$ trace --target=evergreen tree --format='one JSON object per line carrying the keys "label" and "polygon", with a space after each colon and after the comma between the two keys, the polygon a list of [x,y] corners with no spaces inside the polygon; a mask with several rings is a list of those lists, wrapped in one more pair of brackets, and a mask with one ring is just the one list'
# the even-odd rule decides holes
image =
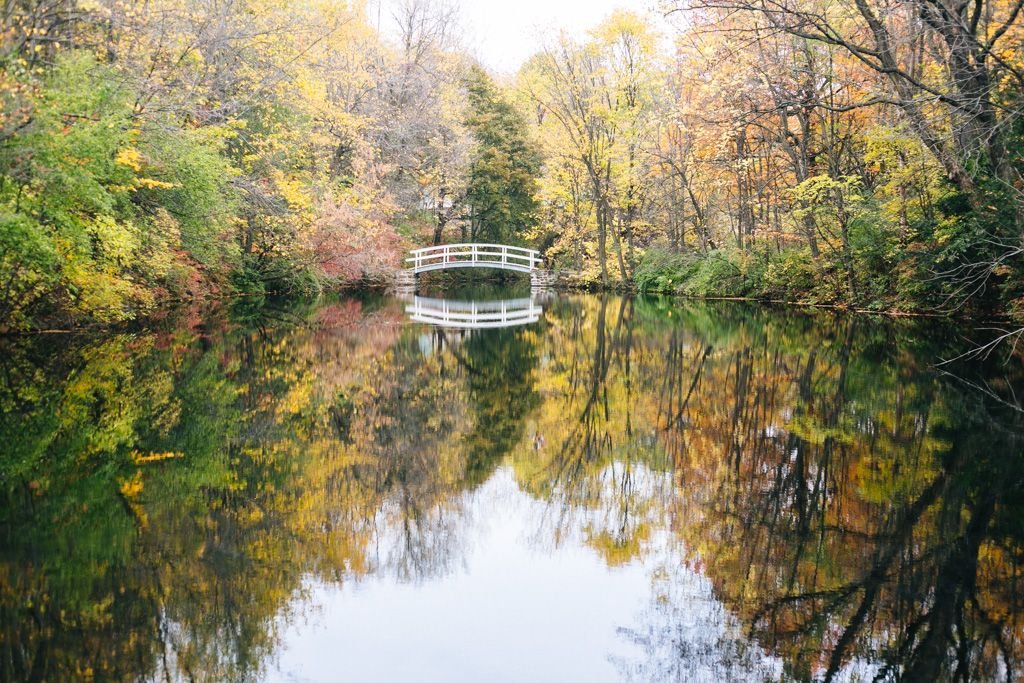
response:
{"label": "evergreen tree", "polygon": [[536,196],[536,178],[540,170],[540,156],[528,138],[527,126],[523,117],[501,93],[487,74],[477,67],[470,72],[468,87],[470,113],[467,123],[475,141],[465,201],[469,211],[469,240],[502,243],[522,241],[523,230],[534,222],[538,206]]}

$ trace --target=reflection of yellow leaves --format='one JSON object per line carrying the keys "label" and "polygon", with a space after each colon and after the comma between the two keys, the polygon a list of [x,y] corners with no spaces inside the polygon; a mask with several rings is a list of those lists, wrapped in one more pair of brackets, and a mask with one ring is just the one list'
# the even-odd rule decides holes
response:
{"label": "reflection of yellow leaves", "polygon": [[802,415],[794,418],[788,426],[790,431],[811,444],[821,446],[830,438],[839,443],[849,444],[854,442],[853,435],[843,429],[845,425],[830,426],[823,424],[812,416]]}
{"label": "reflection of yellow leaves", "polygon": [[89,12],[105,12],[109,13],[109,10],[96,0],[79,0],[78,5],[79,11],[84,13]]}
{"label": "reflection of yellow leaves", "polygon": [[132,451],[131,456],[132,461],[137,464],[149,463],[183,457],[185,454],[178,452],[152,453],[144,454],[137,451]]}
{"label": "reflection of yellow leaves", "polygon": [[640,556],[641,545],[649,539],[652,530],[648,524],[639,524],[627,534],[614,534],[606,529],[595,533],[592,528],[587,528],[587,544],[599,552],[609,567],[623,566]]}
{"label": "reflection of yellow leaves", "polygon": [[110,609],[114,602],[114,598],[113,594],[109,594],[84,608],[80,613],[81,625],[86,626],[99,626],[111,623],[112,617],[110,613]]}
{"label": "reflection of yellow leaves", "polygon": [[141,470],[137,470],[135,474],[131,479],[125,480],[121,480],[121,485],[119,489],[121,495],[130,500],[135,498],[143,491],[143,483]]}
{"label": "reflection of yellow leaves", "polygon": [[[280,415],[296,415],[301,413],[308,408],[312,401],[314,386],[310,381],[296,382],[290,389],[287,395],[280,401],[278,409]],[[289,378],[288,379],[293,380],[296,378]]]}

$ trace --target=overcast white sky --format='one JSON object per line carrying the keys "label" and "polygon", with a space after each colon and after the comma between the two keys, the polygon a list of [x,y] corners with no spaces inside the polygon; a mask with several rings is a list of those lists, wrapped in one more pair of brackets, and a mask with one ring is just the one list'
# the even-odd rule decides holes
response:
{"label": "overcast white sky", "polygon": [[[480,59],[484,65],[497,72],[510,74],[515,72],[527,58],[539,49],[545,37],[556,34],[562,29],[579,38],[619,7],[641,13],[650,12],[657,17],[658,0],[449,0],[458,7],[466,49]],[[395,0],[370,0],[368,10],[371,21],[376,22],[379,7],[382,32],[389,33],[393,24],[391,7]]]}

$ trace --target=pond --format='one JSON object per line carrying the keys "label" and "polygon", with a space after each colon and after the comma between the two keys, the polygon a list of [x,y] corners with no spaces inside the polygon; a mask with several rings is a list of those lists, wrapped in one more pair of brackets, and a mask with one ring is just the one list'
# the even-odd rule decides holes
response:
{"label": "pond", "polygon": [[179,316],[149,328],[104,335],[25,337],[0,341],[0,681],[537,681],[1012,680],[1024,677],[1024,415],[1006,403],[1023,386],[1020,364],[992,358],[936,366],[972,347],[959,327],[787,309],[658,299],[487,293],[413,298],[354,297]]}

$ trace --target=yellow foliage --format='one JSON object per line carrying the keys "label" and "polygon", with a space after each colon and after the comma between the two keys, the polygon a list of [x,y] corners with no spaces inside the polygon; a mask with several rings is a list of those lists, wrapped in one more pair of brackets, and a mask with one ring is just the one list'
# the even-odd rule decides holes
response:
{"label": "yellow foliage", "polygon": [[137,470],[135,474],[130,479],[122,480],[119,489],[121,495],[130,500],[136,498],[142,491],[144,487],[141,470]]}
{"label": "yellow foliage", "polygon": [[156,179],[139,177],[134,179],[133,182],[136,187],[141,187],[149,189],[173,189],[181,186],[179,184],[170,182],[162,181]]}
{"label": "yellow foliage", "polygon": [[115,157],[115,162],[131,169],[136,172],[140,172],[142,168],[141,162],[143,157],[138,150],[131,148],[122,148]]}
{"label": "yellow foliage", "polygon": [[171,459],[182,458],[185,454],[178,452],[148,453],[144,454],[133,450],[130,457],[134,463],[139,464],[158,462]]}

